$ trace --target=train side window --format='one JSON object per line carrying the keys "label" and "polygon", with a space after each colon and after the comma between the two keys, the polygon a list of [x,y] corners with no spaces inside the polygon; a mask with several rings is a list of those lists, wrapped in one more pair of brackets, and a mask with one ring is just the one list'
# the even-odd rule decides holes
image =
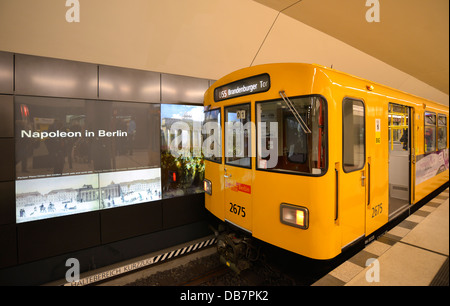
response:
{"label": "train side window", "polygon": [[442,150],[446,148],[447,146],[447,117],[444,115],[440,115],[439,113],[438,118],[438,150]]}
{"label": "train side window", "polygon": [[250,104],[244,104],[227,107],[225,109],[225,163],[228,164],[247,168],[251,168],[251,124],[252,126],[250,110]]}
{"label": "train side window", "polygon": [[425,139],[425,153],[433,152],[436,151],[436,114],[428,112],[425,112],[425,131],[424,135]]}
{"label": "train side window", "polygon": [[343,168],[345,172],[350,172],[362,169],[365,163],[365,110],[363,101],[347,98],[345,98],[343,102]]}
{"label": "train side window", "polygon": [[221,109],[220,108],[216,109],[210,110],[204,113],[205,117],[204,118],[203,132],[202,130],[203,140],[202,150],[205,159],[218,163],[222,162],[221,129]]}

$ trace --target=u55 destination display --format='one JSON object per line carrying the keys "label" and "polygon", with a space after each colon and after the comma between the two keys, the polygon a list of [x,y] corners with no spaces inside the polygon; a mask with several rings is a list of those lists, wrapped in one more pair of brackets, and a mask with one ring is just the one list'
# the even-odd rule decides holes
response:
{"label": "u55 destination display", "polygon": [[259,93],[268,91],[270,88],[270,76],[267,74],[262,74],[244,79],[230,83],[221,87],[217,87],[214,91],[214,98],[215,102],[219,102],[225,100],[251,94]]}

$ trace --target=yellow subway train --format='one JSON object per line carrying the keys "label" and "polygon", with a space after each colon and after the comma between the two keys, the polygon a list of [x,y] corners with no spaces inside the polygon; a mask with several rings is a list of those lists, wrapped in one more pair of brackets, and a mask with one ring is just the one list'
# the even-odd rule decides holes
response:
{"label": "yellow subway train", "polygon": [[[253,237],[286,250],[311,258],[323,260],[334,258],[349,246],[368,239],[376,231],[406,212],[434,191],[448,184],[449,179],[448,132],[449,107],[357,77],[319,65],[292,63],[262,65],[241,69],[218,80],[207,91],[204,98],[205,114],[203,153],[205,157],[205,207],[213,215],[245,237]],[[233,235],[220,242],[231,243],[231,254],[236,260],[239,248],[245,255],[245,241]]]}

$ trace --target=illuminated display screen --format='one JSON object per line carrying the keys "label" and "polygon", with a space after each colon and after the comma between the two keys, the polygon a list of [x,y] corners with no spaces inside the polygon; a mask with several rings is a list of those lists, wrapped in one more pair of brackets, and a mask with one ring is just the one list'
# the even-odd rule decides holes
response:
{"label": "illuminated display screen", "polygon": [[103,173],[99,174],[100,196],[100,208],[103,209],[152,201],[161,199],[161,173],[160,168],[155,168],[153,169],[149,169]]}
{"label": "illuminated display screen", "polygon": [[16,180],[16,219],[18,223],[152,201],[161,199],[160,138],[160,105],[156,104],[101,101],[15,96]]}
{"label": "illuminated display screen", "polygon": [[268,91],[270,88],[270,78],[268,74],[259,75],[237,81],[228,84],[217,88],[214,91],[214,98],[216,102],[247,95],[252,94],[264,92]]}
{"label": "illuminated display screen", "polygon": [[204,111],[203,106],[184,105],[172,104],[161,104],[161,173],[163,193],[163,198],[168,198],[203,192],[204,165],[204,161],[202,153],[202,126],[204,119]]}

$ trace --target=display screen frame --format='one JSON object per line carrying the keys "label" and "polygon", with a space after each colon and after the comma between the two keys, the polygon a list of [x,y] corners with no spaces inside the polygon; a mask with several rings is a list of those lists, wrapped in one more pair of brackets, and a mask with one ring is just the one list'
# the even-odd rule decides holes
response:
{"label": "display screen frame", "polygon": [[[117,207],[150,202],[162,199],[160,141],[160,103],[152,103],[26,96],[14,96],[15,118],[15,157],[16,173],[15,177],[16,223],[21,223],[88,212]],[[79,129],[73,129],[75,121]]]}

